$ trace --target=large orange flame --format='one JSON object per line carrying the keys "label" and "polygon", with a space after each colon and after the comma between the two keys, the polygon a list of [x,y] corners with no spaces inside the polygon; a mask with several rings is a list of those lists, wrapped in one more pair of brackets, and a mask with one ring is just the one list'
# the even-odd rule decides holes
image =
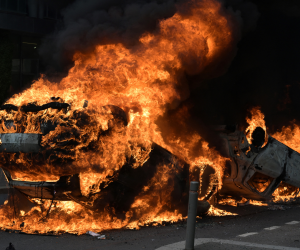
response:
{"label": "large orange flame", "polygon": [[[69,153],[54,156],[67,164],[69,159],[74,160],[72,164],[66,165],[63,169],[56,167],[50,156],[45,162],[38,162],[24,154],[1,155],[2,167],[11,166],[10,170],[16,180],[56,180],[62,175],[80,173],[81,190],[84,195],[101,190],[92,190],[125,165],[128,156],[135,158],[135,168],[147,161],[152,142],[159,144],[195,167],[210,165],[216,169],[220,186],[225,160],[213,149],[209,148],[208,143],[202,140],[202,150],[196,158],[190,152],[201,139],[201,135],[195,133],[183,142],[174,134],[174,140],[167,144],[163,139],[159,128],[154,121],[166,111],[166,107],[174,108],[180,101],[189,95],[188,85],[181,81],[184,72],[191,74],[200,73],[212,66],[214,62],[232,46],[234,39],[230,16],[221,10],[221,4],[214,0],[195,1],[191,0],[178,8],[189,8],[189,15],[176,14],[170,18],[160,21],[156,32],[143,34],[138,45],[128,48],[121,44],[98,45],[91,54],[83,54],[79,52],[74,55],[74,66],[69,72],[68,76],[59,82],[50,82],[44,75],[28,89],[8,100],[7,103],[19,106],[34,102],[39,105],[45,104],[54,95],[72,106],[67,112],[49,109],[26,115],[20,111],[0,111],[0,119],[12,120],[23,126],[7,128],[3,122],[0,128],[0,133],[41,133],[40,120],[60,123],[55,130],[43,137],[42,146],[50,151],[53,147],[60,147]],[[156,174],[151,181],[157,189],[155,193],[147,194],[146,190],[136,198],[123,220],[116,218],[109,213],[96,215],[73,202],[57,202],[47,221],[38,221],[45,212],[38,208],[34,208],[27,214],[14,218],[15,224],[11,224],[11,219],[7,205],[0,210],[1,228],[18,228],[19,223],[25,222],[24,232],[64,232],[83,233],[88,230],[101,230],[126,227],[133,228],[152,222],[159,223],[163,221],[176,221],[183,218],[176,209],[164,209],[168,204],[170,191],[167,187],[168,179],[163,177],[168,169],[162,166],[161,171]],[[126,129],[120,125],[115,127],[109,135],[99,139],[98,134],[108,130],[111,114],[101,107],[114,104],[127,112],[129,123]],[[63,141],[53,139],[60,134],[69,135],[68,139],[76,141],[76,146],[70,147],[63,146]],[[84,100],[89,100],[88,108],[82,109]],[[99,172],[94,169],[96,165],[102,167],[103,171]],[[93,151],[83,150],[93,144]],[[51,204],[46,202],[41,206],[45,208]],[[78,118],[78,112],[83,115]],[[22,168],[17,164],[22,164]]]}

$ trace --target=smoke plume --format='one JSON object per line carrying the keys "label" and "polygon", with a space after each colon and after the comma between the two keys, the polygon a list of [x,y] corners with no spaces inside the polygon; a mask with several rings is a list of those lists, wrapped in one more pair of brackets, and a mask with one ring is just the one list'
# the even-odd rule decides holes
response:
{"label": "smoke plume", "polygon": [[[129,47],[137,43],[140,36],[146,32],[153,32],[157,27],[158,21],[174,15],[177,10],[176,5],[184,1],[172,0],[106,0],[77,0],[62,10],[63,22],[63,27],[59,30],[49,36],[45,40],[40,52],[46,61],[52,63],[52,66],[58,66],[57,69],[67,69],[71,67],[74,53],[79,51],[82,52],[88,52],[94,49],[96,45],[117,43],[121,43]],[[224,6],[224,10],[231,12],[237,22],[234,28],[236,33],[246,32],[254,27],[258,17],[258,13],[255,5],[249,2],[241,0],[235,1],[230,0],[226,1],[220,0]],[[188,9],[179,9],[182,15]],[[238,34],[236,43],[241,38]]]}
{"label": "smoke plume", "polygon": [[[240,11],[240,17],[250,17],[243,19],[244,27],[248,31],[238,44],[238,52],[227,72],[223,76],[210,80],[206,85],[200,85],[197,89],[193,91],[190,98],[182,104],[192,106],[190,113],[191,117],[197,117],[198,123],[229,124],[241,124],[245,127],[245,119],[247,112],[251,107],[260,106],[262,111],[265,115],[267,129],[271,134],[290,124],[295,119],[297,124],[300,119],[299,110],[300,106],[299,91],[300,86],[299,83],[300,78],[299,71],[299,47],[300,37],[296,31],[300,23],[300,3],[295,1],[273,1],[251,1],[256,4],[260,14],[258,21],[255,26],[250,26],[256,29],[249,30],[248,25],[252,21],[251,15],[255,15],[255,12],[245,12],[243,7],[239,7]],[[198,81],[198,77],[194,77],[191,81]],[[227,3],[233,2],[237,3],[241,1],[227,1]],[[237,5],[231,5],[234,11]],[[244,7],[250,3],[244,3]],[[248,11],[252,8],[248,6]]]}

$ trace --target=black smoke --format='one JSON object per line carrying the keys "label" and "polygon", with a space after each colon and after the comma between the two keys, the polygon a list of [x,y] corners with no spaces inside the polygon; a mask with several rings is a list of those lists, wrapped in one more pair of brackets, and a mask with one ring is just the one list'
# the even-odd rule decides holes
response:
{"label": "black smoke", "polygon": [[[242,22],[244,26],[242,38],[238,44],[238,51],[227,72],[223,75],[204,82],[191,91],[191,97],[183,102],[178,110],[169,111],[159,122],[163,130],[164,136],[167,137],[171,128],[182,132],[182,138],[199,130],[202,137],[218,149],[221,149],[221,143],[211,128],[218,124],[238,124],[241,129],[246,129],[246,118],[249,114],[249,110],[253,107],[260,106],[264,114],[268,133],[271,134],[281,130],[282,126],[289,126],[294,120],[299,126],[300,122],[300,65],[299,61],[300,55],[300,33],[299,29],[300,23],[300,3],[296,1],[256,1],[247,2],[242,7],[238,5],[243,1],[226,1],[227,8],[231,8],[235,11],[239,8]],[[188,129],[182,126],[176,126],[173,120],[183,107],[189,107],[189,118],[184,119]],[[193,76],[189,78],[191,85],[200,81],[202,76]],[[251,11],[253,5],[257,6],[259,13]],[[257,18],[259,21],[250,23]],[[195,147],[195,154],[199,150]],[[250,11],[241,11],[246,9]]]}
{"label": "black smoke", "polygon": [[[178,110],[169,111],[159,122],[164,129],[164,136],[168,138],[168,131],[175,126],[176,131],[182,131],[181,138],[198,130],[203,137],[219,150],[221,144],[217,137],[215,137],[212,127],[218,124],[238,124],[242,130],[247,126],[245,118],[249,115],[249,110],[253,107],[260,106],[264,114],[268,133],[271,134],[281,130],[282,126],[288,126],[295,120],[296,124],[300,125],[300,65],[299,61],[300,55],[300,33],[299,29],[300,23],[300,3],[296,1],[258,1],[251,1],[250,10],[256,5],[260,14],[257,22],[250,25],[252,18],[244,18],[255,16],[255,12],[240,11],[240,16],[243,20],[245,33],[238,45],[238,51],[227,72],[223,75],[205,82],[191,91],[190,98],[182,102]],[[185,107],[189,107],[189,118],[184,119],[188,128],[178,125],[173,119]],[[198,82],[201,76],[193,76],[189,78],[191,83]],[[228,8],[236,9],[238,5],[228,5]],[[238,3],[242,1],[230,1],[226,3]]]}
{"label": "black smoke", "polygon": [[[176,11],[181,11],[175,6],[186,1],[182,0],[84,0],[77,0],[63,8],[61,13],[63,20],[63,25],[57,31],[46,38],[40,50],[40,53],[48,64],[56,68],[56,70],[66,70],[71,67],[74,53],[78,51],[85,53],[93,50],[96,45],[102,44],[121,43],[128,47],[132,46],[138,42],[140,36],[146,32],[153,32],[157,27],[159,20],[165,19],[174,15]],[[219,0],[227,11],[232,13],[239,25],[234,28],[240,30],[244,33],[254,28],[259,14],[254,4],[243,0],[238,0],[234,1],[230,0]],[[61,1],[62,7],[71,1]]]}
{"label": "black smoke", "polygon": [[85,53],[92,51],[96,45],[100,45],[121,43],[128,47],[135,45],[138,41],[140,36],[145,32],[150,32],[156,29],[159,20],[170,17],[176,12],[175,1],[171,0],[155,1],[123,0],[76,0],[62,11],[63,21],[63,27],[53,34],[47,37],[40,51],[41,55],[53,66],[58,70],[67,70],[72,66],[74,53],[79,51]]}
{"label": "black smoke", "polygon": [[[300,117],[299,108],[300,110],[300,65],[299,61],[300,53],[300,33],[298,28],[300,24],[300,3],[295,1],[251,1],[257,5],[260,15],[255,30],[247,33],[238,44],[238,52],[227,72],[222,76],[212,80],[192,91],[191,97],[181,105],[192,105],[191,111],[191,117],[197,117],[198,123],[225,124],[240,124],[245,127],[245,118],[248,114],[248,110],[252,107],[256,106],[260,106],[262,111],[265,115],[266,124],[269,133],[274,133],[294,120],[299,121]],[[197,81],[197,77],[190,80]]]}

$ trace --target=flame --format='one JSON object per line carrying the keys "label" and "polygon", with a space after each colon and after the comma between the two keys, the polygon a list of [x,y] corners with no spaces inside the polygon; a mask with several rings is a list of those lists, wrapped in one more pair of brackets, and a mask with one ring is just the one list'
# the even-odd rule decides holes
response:
{"label": "flame", "polygon": [[[50,200],[33,199],[40,206],[35,206],[28,212],[21,211],[19,216],[13,214],[12,204],[6,202],[0,211],[1,227],[3,229],[22,229],[22,232],[47,234],[48,233],[60,233],[65,232],[79,234],[83,234],[89,230],[101,232],[102,230],[126,228],[131,229],[139,229],[141,226],[162,224],[166,222],[170,223],[185,219],[176,209],[172,210],[169,193],[172,192],[172,185],[170,185],[170,166],[161,165],[160,169],[150,181],[148,186],[152,186],[151,190],[146,187],[142,193],[138,196],[132,204],[129,210],[124,216],[125,218],[121,219],[110,213],[96,213],[72,201],[55,201],[53,205]],[[50,211],[49,216],[46,217],[47,211]],[[21,228],[19,226],[23,223],[25,225]],[[12,225],[12,219],[14,222]]]}
{"label": "flame", "polygon": [[279,131],[272,135],[274,138],[283,143],[289,147],[300,153],[300,128],[293,120],[292,125],[282,127],[281,131]]}
{"label": "flame", "polygon": [[[273,137],[287,146],[300,153],[300,129],[298,125],[293,121],[291,126],[283,126],[281,130],[271,135]],[[261,112],[260,107],[255,107],[250,110],[252,117],[246,119],[249,125],[246,130],[247,138],[249,141],[253,140],[251,136],[256,127],[260,127],[264,129],[266,133],[267,138],[267,133],[264,118],[264,114]],[[296,195],[299,191],[299,189],[286,184],[281,184],[274,192],[272,196],[272,201],[275,203],[285,202],[289,202],[293,201]],[[263,205],[263,203],[256,201],[251,201],[251,204],[259,205]],[[263,146],[266,146],[267,141],[266,139]]]}
{"label": "flame", "polygon": [[[287,146],[300,153],[300,128],[296,123],[296,121],[292,121],[290,126],[283,126],[281,130],[282,131],[277,131],[276,133],[272,134],[272,138],[273,137]],[[281,185],[277,190],[276,189],[273,195],[273,201],[277,203],[284,202],[289,202],[294,200],[296,195],[297,197],[299,193],[299,188],[296,188],[289,185],[283,186],[285,185]]]}
{"label": "flame", "polygon": [[235,216],[239,214],[235,213],[234,213],[227,211],[221,209],[213,206],[211,206],[208,212],[208,215],[211,216]]}
{"label": "flame", "polygon": [[250,143],[252,140],[252,134],[257,127],[261,127],[265,132],[265,143],[261,146],[264,147],[267,143],[268,137],[267,133],[266,129],[267,130],[264,119],[264,114],[261,112],[260,107],[256,106],[258,107],[254,107],[250,110],[251,116],[251,118],[247,117],[246,120],[249,125],[246,129],[245,132],[247,139]]}
{"label": "flame", "polygon": [[[61,176],[79,173],[82,194],[87,196],[93,193],[101,192],[100,184],[108,185],[111,176],[118,172],[131,158],[132,168],[138,168],[148,160],[153,141],[183,159],[193,167],[213,166],[217,172],[218,185],[222,185],[222,174],[226,159],[208,145],[199,134],[195,133],[186,136],[186,140],[182,141],[180,136],[174,134],[173,139],[166,143],[162,137],[161,132],[155,121],[166,112],[166,107],[176,107],[177,103],[188,96],[189,92],[188,86],[181,81],[184,73],[197,74],[212,66],[214,62],[231,48],[234,41],[231,16],[223,11],[219,2],[214,0],[195,1],[191,0],[177,7],[189,9],[189,14],[176,13],[171,17],[159,22],[157,32],[143,34],[139,40],[139,44],[129,48],[121,44],[97,45],[92,53],[86,54],[78,52],[74,55],[74,67],[70,69],[68,76],[58,82],[51,82],[44,76],[33,83],[31,87],[20,94],[15,95],[6,102],[18,106],[31,104],[42,105],[49,103],[50,97],[60,97],[59,101],[71,104],[68,109],[57,110],[49,108],[42,111],[25,113],[21,110],[0,111],[1,126],[0,133],[31,133],[42,134],[40,122],[58,124],[55,129],[41,138],[46,158],[38,159],[23,153],[14,154],[0,153],[0,166],[9,169],[14,179],[20,180],[41,181],[57,180]],[[46,201],[21,216],[13,215],[15,223],[11,223],[11,210],[8,203],[0,209],[1,228],[19,228],[20,223],[25,222],[22,231],[31,233],[66,232],[81,234],[89,230],[98,231],[117,228],[136,228],[151,223],[175,222],[184,218],[170,202],[171,187],[169,175],[175,167],[162,165],[149,183],[135,199],[126,214],[121,218],[116,215],[113,208],[100,214],[91,211],[73,202],[54,202]],[[115,120],[110,110],[103,107],[107,105],[115,105],[126,111],[128,120],[127,127]],[[196,156],[190,152],[198,145],[202,147]],[[41,220],[51,205],[50,214],[45,220]],[[14,126],[7,127],[3,120],[14,122]],[[84,99],[89,101],[88,107],[83,107]]]}

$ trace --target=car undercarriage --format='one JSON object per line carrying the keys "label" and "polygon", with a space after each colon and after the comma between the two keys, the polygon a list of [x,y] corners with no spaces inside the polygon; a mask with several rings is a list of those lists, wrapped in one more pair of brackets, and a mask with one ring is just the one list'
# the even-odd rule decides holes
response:
{"label": "car undercarriage", "polygon": [[[133,203],[136,196],[143,191],[151,194],[151,180],[156,173],[160,172],[165,174],[172,191],[169,195],[170,208],[179,210],[183,214],[187,213],[186,208],[188,189],[190,180],[200,180],[199,203],[210,202],[214,196],[227,196],[258,200],[268,200],[281,182],[300,187],[300,154],[265,133],[262,128],[257,127],[252,136],[252,141],[248,142],[246,135],[235,126],[219,126],[214,129],[223,140],[223,148],[226,152],[228,159],[224,173],[222,189],[218,189],[218,183],[212,181],[215,171],[210,165],[204,167],[201,177],[199,169],[191,168],[188,163],[168,151],[156,143],[152,142],[150,147],[142,160],[137,165],[134,157],[129,155],[122,167],[105,177],[105,181],[94,184],[88,193],[83,194],[81,184],[81,172],[75,167],[61,173],[56,180],[44,180],[38,181],[28,178],[24,180],[14,177],[14,172],[21,172],[25,177],[29,172],[28,163],[37,165],[51,162],[51,168],[63,168],[67,165],[72,165],[76,160],[71,151],[79,144],[75,137],[80,137],[80,130],[70,130],[64,129],[68,123],[62,124],[45,119],[43,115],[49,108],[67,115],[71,107],[68,103],[58,102],[59,98],[52,98],[51,102],[40,106],[32,104],[19,107],[8,104],[4,105],[0,108],[8,113],[14,112],[19,113],[24,117],[28,114],[40,114],[38,118],[40,132],[29,132],[20,126],[16,120],[2,120],[2,130],[0,137],[1,166],[9,184],[28,200],[41,199],[68,201],[74,201],[91,210],[100,212],[108,208],[113,208],[114,212],[118,214],[126,213]],[[97,140],[109,135],[110,131],[116,127],[122,127],[118,133],[122,133],[128,124],[126,112],[117,106],[107,105],[101,109],[109,114],[106,131],[100,131]],[[82,109],[73,111],[73,116],[82,123],[76,126],[90,126],[85,119],[85,110],[89,104],[85,100]],[[98,152],[91,143],[79,150]],[[101,173],[101,166],[93,166]],[[203,210],[198,213],[207,212],[209,205]],[[26,156],[29,160],[21,161]],[[48,138],[46,147],[45,138]],[[48,139],[50,133],[54,134]],[[61,127],[60,132],[55,133]]]}

